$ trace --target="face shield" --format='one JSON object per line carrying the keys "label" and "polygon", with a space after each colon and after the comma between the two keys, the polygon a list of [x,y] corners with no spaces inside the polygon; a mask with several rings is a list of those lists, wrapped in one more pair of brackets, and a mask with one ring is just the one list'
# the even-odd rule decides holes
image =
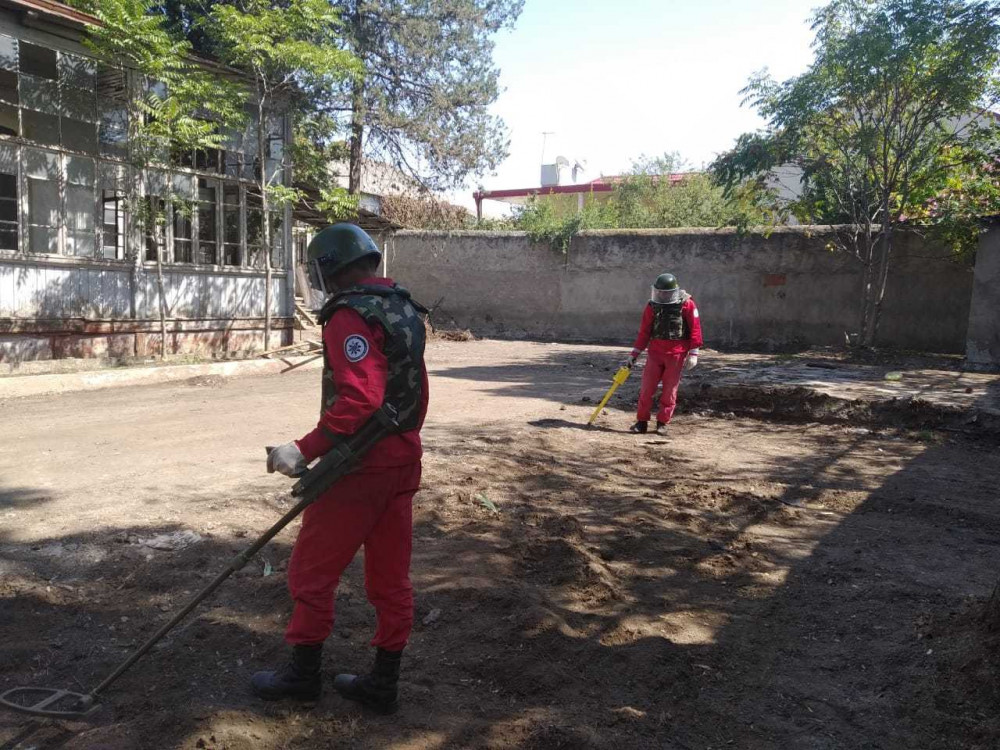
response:
{"label": "face shield", "polygon": [[670,290],[658,289],[655,286],[651,288],[651,302],[655,304],[675,304],[681,301],[681,291],[679,288]]}
{"label": "face shield", "polygon": [[310,298],[307,302],[308,306],[315,311],[319,311],[333,292],[332,284],[328,285],[324,276],[320,262],[317,258],[308,262],[307,267],[308,271],[309,291]]}

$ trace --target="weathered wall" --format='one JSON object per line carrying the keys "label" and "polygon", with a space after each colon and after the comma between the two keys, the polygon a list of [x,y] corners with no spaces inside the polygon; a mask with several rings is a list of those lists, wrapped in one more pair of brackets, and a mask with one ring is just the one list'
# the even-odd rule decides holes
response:
{"label": "weathered wall", "polygon": [[[567,256],[535,243],[522,233],[457,233],[399,232],[389,244],[388,271],[428,306],[443,298],[440,308],[458,323],[483,334],[627,342],[633,337],[653,279],[665,270],[675,273],[698,301],[708,341],[717,345],[782,347],[807,344],[824,345],[844,343],[846,331],[857,331],[860,266],[848,256],[825,248],[831,237],[822,227],[780,228],[770,235],[740,235],[731,230],[689,230],[592,231],[575,236]],[[899,242],[896,268],[888,293],[881,331],[881,344],[939,352],[964,352],[973,272],[913,237]]]}
{"label": "weathered wall", "polygon": [[[44,259],[9,257],[0,260],[0,362],[14,365],[24,361],[70,357],[121,357],[158,355],[162,344],[159,322],[159,293],[154,269],[148,267],[133,281],[132,269],[125,263],[56,258]],[[164,276],[168,314],[168,353],[217,354],[260,350],[264,347],[265,279],[262,272],[250,269],[181,269],[175,266],[165,269]],[[287,275],[280,269],[272,277],[272,311],[275,329],[271,347],[291,342],[291,320],[286,293]]]}
{"label": "weathered wall", "polygon": [[995,228],[985,234],[981,240],[976,262],[968,335],[967,359],[970,364],[980,367],[993,368],[1000,367],[1000,228]]}

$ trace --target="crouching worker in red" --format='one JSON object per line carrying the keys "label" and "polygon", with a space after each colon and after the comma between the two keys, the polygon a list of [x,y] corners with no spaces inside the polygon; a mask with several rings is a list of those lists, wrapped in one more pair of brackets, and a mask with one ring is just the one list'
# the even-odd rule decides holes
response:
{"label": "crouching worker in red", "polygon": [[631,368],[648,344],[648,355],[641,386],[636,423],[630,428],[630,432],[643,434],[647,433],[656,389],[662,385],[656,428],[657,433],[671,421],[676,405],[677,393],[683,369],[692,369],[697,365],[699,350],[703,343],[699,313],[692,296],[680,289],[676,277],[667,272],[657,277],[652,288],[651,299],[644,311],[638,336],[626,365]]}
{"label": "crouching worker in red", "polygon": [[333,629],[335,593],[342,573],[363,545],[366,593],[376,612],[374,667],[369,675],[337,674],[333,686],[341,695],[386,714],[398,708],[397,689],[402,652],[407,643],[413,621],[413,598],[409,572],[411,555],[412,499],[420,483],[422,452],[420,434],[429,398],[424,358],[425,332],[419,305],[389,279],[374,277],[382,255],[370,237],[354,224],[336,224],[321,231],[308,246],[311,277],[324,294],[331,294],[321,312],[324,358],[321,417],[317,427],[302,438],[276,448],[268,455],[268,470],[294,476],[302,472],[309,463],[360,429],[385,402],[397,409],[400,431],[383,438],[362,458],[360,467],[341,479],[305,511],[288,568],[288,584],[295,607],[284,637],[292,647],[291,662],[277,670],[255,673],[251,687],[260,698],[314,700],[321,694],[321,648]]}

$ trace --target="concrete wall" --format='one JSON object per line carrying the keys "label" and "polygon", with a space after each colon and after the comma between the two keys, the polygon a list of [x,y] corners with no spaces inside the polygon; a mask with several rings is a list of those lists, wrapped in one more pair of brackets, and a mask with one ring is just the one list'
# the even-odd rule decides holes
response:
{"label": "concrete wall", "polygon": [[1000,228],[995,227],[984,235],[981,241],[976,262],[968,334],[967,359],[970,364],[978,367],[991,368],[1000,367]]}
{"label": "concrete wall", "polygon": [[[519,233],[457,233],[398,232],[389,244],[388,271],[428,306],[443,298],[441,309],[459,324],[486,335],[541,337],[574,340],[632,341],[653,278],[666,270],[675,273],[698,301],[708,341],[719,346],[780,346],[843,344],[846,332],[857,330],[861,273],[856,260],[826,248],[831,237],[823,227],[787,227],[769,235],[740,235],[731,230],[689,230],[592,231],[576,236],[566,256]],[[964,352],[973,272],[915,237],[902,239],[897,247],[897,265],[887,296],[881,339],[883,345],[942,352]]]}

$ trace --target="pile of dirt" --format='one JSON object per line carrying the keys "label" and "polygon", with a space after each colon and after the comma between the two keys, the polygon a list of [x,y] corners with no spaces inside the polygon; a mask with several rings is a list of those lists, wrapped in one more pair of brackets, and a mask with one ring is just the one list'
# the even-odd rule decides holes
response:
{"label": "pile of dirt", "polygon": [[469,329],[433,329],[430,333],[430,339],[433,340],[457,342],[467,342],[476,340],[474,334]]}

